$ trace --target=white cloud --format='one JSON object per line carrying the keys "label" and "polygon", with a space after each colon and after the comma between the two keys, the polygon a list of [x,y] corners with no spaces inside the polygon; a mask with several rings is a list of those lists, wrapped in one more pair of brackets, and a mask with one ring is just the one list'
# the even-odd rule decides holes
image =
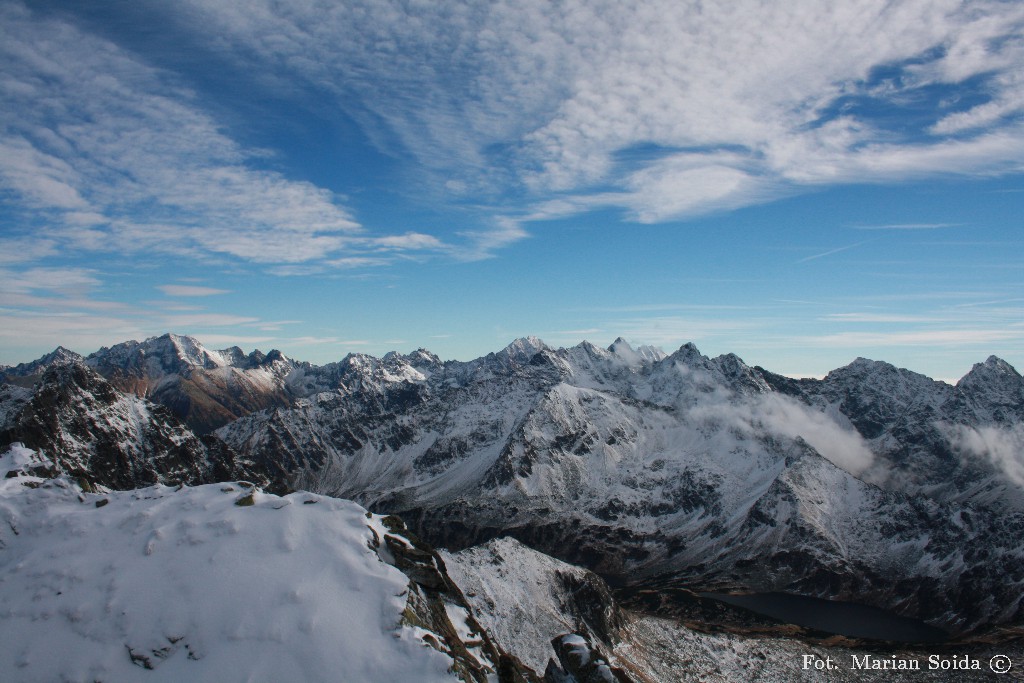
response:
{"label": "white cloud", "polygon": [[460,236],[469,239],[469,246],[463,247],[453,251],[453,255],[462,260],[470,261],[488,258],[496,251],[523,239],[527,237],[529,233],[522,226],[522,220],[504,216],[495,219],[493,228],[487,230],[460,232]]}
{"label": "white cloud", "polygon": [[160,329],[169,330],[183,330],[193,328],[220,327],[235,326],[259,322],[259,318],[232,314],[214,313],[198,313],[164,316],[159,321]]}
{"label": "white cloud", "polygon": [[1024,327],[1006,327],[1004,328],[954,328],[918,330],[894,332],[845,332],[824,335],[801,337],[794,341],[813,346],[849,348],[862,350],[868,348],[902,346],[942,347],[967,345],[978,346],[988,346],[998,342],[1015,341],[1024,341]]}
{"label": "white cloud", "polygon": [[853,244],[835,248],[809,256],[803,258],[798,260],[797,263],[802,263],[815,260],[852,249],[863,245],[865,243],[863,242]]}
{"label": "white cloud", "polygon": [[931,230],[950,227],[956,227],[963,224],[949,223],[905,223],[901,224],[870,225],[864,226],[854,226],[858,230]]}
{"label": "white cloud", "polygon": [[[539,209],[530,219],[548,218],[552,200],[570,212],[608,205],[622,206],[635,221],[650,222],[766,201],[816,185],[849,182],[888,182],[940,173],[987,174],[1020,170],[1024,159],[1024,132],[1014,119],[1021,110],[1024,52],[1017,37],[1024,28],[1024,8],[1018,3],[947,0],[879,0],[703,3],[694,1],[551,3],[534,0],[413,4],[382,0],[353,0],[340,7],[255,0],[244,5],[191,0],[192,24],[247,65],[256,59],[269,80],[289,89],[296,79],[335,96],[384,148],[402,148],[443,178],[437,185],[468,192],[517,186]],[[905,137],[856,112],[837,113],[846,98],[874,99],[885,108],[915,110],[906,103],[934,84],[960,88],[970,78],[982,79],[992,101],[961,112],[951,105]],[[525,237],[524,230],[506,227],[478,236],[482,254]],[[877,67],[896,65],[901,77],[878,81]],[[628,153],[645,145],[655,151],[639,161]]]}
{"label": "white cloud", "polygon": [[823,456],[838,466],[854,475],[860,475],[870,468],[874,461],[874,455],[857,431],[852,428],[844,429],[825,413],[810,409],[788,398],[777,395],[768,395],[755,404],[753,416],[779,433],[792,437],[801,437]]}
{"label": "white cloud", "polygon": [[861,323],[884,323],[903,324],[953,322],[953,319],[926,315],[873,313],[861,313],[837,313],[824,315],[820,319],[826,321]]}
{"label": "white cloud", "polygon": [[202,344],[208,348],[220,349],[235,346],[263,344],[276,341],[274,337],[249,336],[229,335],[207,334],[200,334],[195,336]]}
{"label": "white cloud", "polygon": [[739,426],[756,435],[765,431],[790,438],[801,438],[832,463],[856,476],[865,473],[874,463],[874,455],[857,431],[849,424],[842,426],[827,414],[807,407],[790,398],[776,394],[754,396],[739,402],[731,393],[702,395],[702,401],[687,410],[690,419]]}
{"label": "white cloud", "polygon": [[72,167],[63,160],[39,150],[23,138],[0,139],[0,156],[3,160],[1,179],[4,187],[20,194],[29,205],[46,209],[88,209],[89,205],[76,188],[81,179]]}
{"label": "white cloud", "polygon": [[28,237],[0,237],[0,265],[10,265],[34,262],[56,253],[56,244],[53,240]]}
{"label": "white cloud", "polygon": [[[265,168],[264,152],[239,145],[176,76],[144,64],[133,54],[58,19],[40,19],[22,4],[6,3],[0,16],[4,65],[0,182],[25,210],[48,219],[44,239],[85,249],[155,250],[195,257],[213,254],[272,264],[274,272],[292,274],[394,264],[401,253],[444,254],[466,260],[485,258],[528,236],[525,224],[604,207],[620,207],[631,220],[647,223],[755,204],[830,184],[898,181],[944,174],[990,175],[1024,170],[1024,48],[1016,38],[1024,31],[1024,5],[993,0],[877,0],[705,3],[694,0],[570,3],[523,0],[411,3],[389,0],[349,0],[345,3],[184,0],[163,10],[219,58],[231,59],[254,81],[292,99],[306,92],[345,110],[381,150],[418,162],[442,196],[485,197],[494,223],[459,235],[464,242],[455,246],[423,232],[372,235],[331,191]],[[964,109],[951,96],[925,117],[910,102],[933,86],[964,89],[983,101]],[[889,129],[869,115],[873,107],[843,108],[851,100],[874,102],[890,111],[906,111],[911,134]],[[889,67],[900,76],[882,79],[878,67]]]}
{"label": "white cloud", "polygon": [[92,269],[77,268],[36,267],[17,271],[0,269],[0,292],[9,293],[56,290],[75,291],[89,290],[101,283]]}
{"label": "white cloud", "polygon": [[720,160],[688,154],[676,156],[654,164],[631,175],[626,182],[629,192],[624,195],[604,195],[600,198],[605,202],[628,207],[634,219],[642,223],[655,223],[678,216],[690,215],[756,203],[782,193],[776,188],[772,188],[770,180],[753,174],[743,168],[748,163],[737,161],[736,165],[727,165]]}
{"label": "white cloud", "polygon": [[[8,355],[29,348],[55,348],[59,343],[87,353],[106,345],[116,344],[128,339],[140,339],[147,336],[136,320],[127,317],[90,314],[76,314],[72,312],[58,313],[29,314],[19,311],[14,312],[0,311],[0,345]],[[29,357],[16,358],[11,357],[10,362],[22,362],[33,359]]]}
{"label": "white cloud", "polygon": [[763,322],[753,318],[699,317],[669,316],[652,316],[608,321],[603,324],[604,329],[613,330],[616,335],[629,339],[643,339],[647,344],[669,348],[676,348],[687,342],[699,342],[703,340],[727,338],[733,337],[737,334],[748,334],[762,326]]}
{"label": "white cloud", "polygon": [[293,346],[307,346],[330,345],[336,345],[346,343],[341,341],[336,337],[326,337],[305,336],[301,337],[287,338],[280,340],[282,345]]}
{"label": "white cloud", "polygon": [[1003,472],[1016,485],[1024,487],[1024,426],[1018,424],[1007,428],[992,426],[971,427],[963,425],[942,423],[938,426],[946,434],[954,448],[974,457],[986,458]]}
{"label": "white cloud", "polygon": [[386,250],[403,250],[444,249],[444,244],[434,236],[421,233],[410,232],[402,235],[397,235],[374,238],[368,241],[369,245],[376,248]]}
{"label": "white cloud", "polygon": [[44,223],[37,232],[43,245],[70,247],[74,249],[133,252],[166,252],[197,257],[223,255],[260,263],[299,263],[349,256],[367,249],[437,249],[439,241],[427,235],[378,236],[367,234],[336,195],[307,181],[291,179],[278,172],[259,168],[264,151],[245,148],[226,134],[219,122],[202,110],[202,103],[170,74],[151,67],[115,45],[59,19],[41,18],[23,5],[7,2],[0,10],[0,58],[5,63],[0,93],[5,105],[0,111],[0,188],[16,199],[14,206]]}
{"label": "white cloud", "polygon": [[[390,258],[359,256],[353,256],[327,260],[325,263],[330,266],[337,269],[349,269],[388,265],[393,262]],[[286,274],[286,271],[279,269],[276,271],[281,274]]]}
{"label": "white cloud", "polygon": [[167,284],[156,287],[166,295],[172,297],[203,297],[228,293],[228,290],[221,289],[202,286],[190,285]]}

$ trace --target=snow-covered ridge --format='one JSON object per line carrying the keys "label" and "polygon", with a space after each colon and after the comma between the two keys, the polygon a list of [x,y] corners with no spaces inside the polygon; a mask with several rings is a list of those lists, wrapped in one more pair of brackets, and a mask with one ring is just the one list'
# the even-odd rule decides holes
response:
{"label": "snow-covered ridge", "polygon": [[[159,486],[128,492],[84,493],[65,478],[44,480],[24,474],[0,480],[0,588],[4,606],[0,621],[0,666],[6,680],[129,681],[300,681],[354,680],[363,681],[458,681],[451,656],[431,645],[444,637],[408,622],[409,577],[382,560],[374,547],[381,521],[354,503],[303,493],[278,498],[235,483],[175,488]],[[0,458],[5,470],[23,470],[39,464],[17,447]]]}

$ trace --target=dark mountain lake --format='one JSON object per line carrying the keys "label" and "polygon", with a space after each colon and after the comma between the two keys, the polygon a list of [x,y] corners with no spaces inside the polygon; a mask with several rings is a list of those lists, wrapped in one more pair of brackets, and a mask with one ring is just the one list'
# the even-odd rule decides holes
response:
{"label": "dark mountain lake", "polygon": [[782,593],[761,593],[741,595],[702,593],[701,597],[709,598],[742,608],[795,625],[849,637],[901,642],[938,642],[948,639],[948,634],[919,620],[896,615],[878,608],[854,603],[834,601]]}

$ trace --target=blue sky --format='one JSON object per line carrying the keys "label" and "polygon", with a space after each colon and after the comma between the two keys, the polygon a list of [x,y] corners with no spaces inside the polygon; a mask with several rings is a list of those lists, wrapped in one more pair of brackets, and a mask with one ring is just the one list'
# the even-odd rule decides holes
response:
{"label": "blue sky", "polygon": [[429,348],[444,358],[472,359],[527,334],[557,345],[625,339],[672,349],[691,340],[707,355],[735,352],[749,363],[792,375],[820,375],[861,355],[945,379],[955,379],[992,353],[1024,367],[1024,4],[1017,2],[730,2],[339,2],[209,1],[92,3],[12,0],[0,7],[0,364],[30,360],[60,344],[84,353],[112,343],[171,331],[194,335],[213,347],[279,348],[291,356],[323,364],[349,353]]}

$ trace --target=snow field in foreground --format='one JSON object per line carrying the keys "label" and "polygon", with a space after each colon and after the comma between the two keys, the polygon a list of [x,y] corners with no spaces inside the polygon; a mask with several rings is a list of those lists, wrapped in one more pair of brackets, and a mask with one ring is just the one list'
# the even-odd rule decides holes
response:
{"label": "snow field in foreground", "polygon": [[[354,503],[301,492],[282,497],[255,492],[247,506],[249,489],[233,483],[175,489],[161,486],[127,492],[83,494],[65,479],[47,481],[21,476],[0,481],[0,671],[11,681],[317,681],[452,680],[449,657],[425,645],[414,628],[400,626],[408,577],[380,560],[368,544],[372,537],[365,510]],[[16,468],[14,453],[7,453],[2,463]]]}

